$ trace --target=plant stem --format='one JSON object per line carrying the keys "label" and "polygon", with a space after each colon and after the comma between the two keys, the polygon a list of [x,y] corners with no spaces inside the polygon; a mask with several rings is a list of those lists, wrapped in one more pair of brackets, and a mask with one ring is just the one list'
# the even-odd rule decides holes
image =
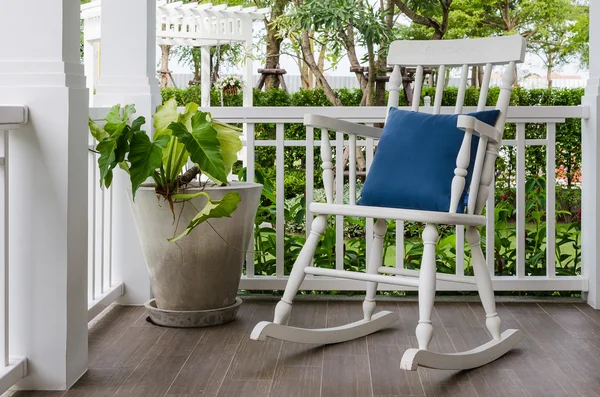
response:
{"label": "plant stem", "polygon": [[[165,169],[166,175],[165,174],[166,179],[171,177],[172,161],[173,154],[175,145],[176,145],[176,138],[175,136],[171,136],[168,148],[169,148],[168,153],[166,165],[166,171]],[[170,180],[173,181],[174,177]],[[164,181],[167,182],[169,181]]]}

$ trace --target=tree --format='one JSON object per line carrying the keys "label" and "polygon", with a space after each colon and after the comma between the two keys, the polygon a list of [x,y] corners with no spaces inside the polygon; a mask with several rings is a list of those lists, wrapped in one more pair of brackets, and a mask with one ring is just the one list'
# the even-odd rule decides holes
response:
{"label": "tree", "polygon": [[[271,10],[270,18],[265,17],[264,21],[266,32],[266,52],[265,69],[274,69],[279,67],[282,43],[285,37],[281,33],[275,21],[285,13],[286,5],[290,3],[290,0],[273,0],[270,2]],[[279,78],[275,75],[267,75],[265,81],[265,90],[279,88]],[[266,2],[255,0],[256,5],[259,7],[263,7],[267,6]]]}
{"label": "tree", "polygon": [[395,0],[396,4],[401,12],[409,18],[414,23],[432,29],[433,33],[430,39],[437,40],[442,39],[448,30],[451,7],[453,0]]}
{"label": "tree", "polygon": [[528,43],[528,48],[540,58],[546,68],[547,74],[547,82],[548,88],[552,88],[552,74],[554,69],[571,61],[577,51],[577,49],[572,41],[572,27],[568,25],[568,20],[559,22],[557,21],[548,25],[540,26],[538,31]]}
{"label": "tree", "polygon": [[467,37],[481,37],[493,35],[519,34],[526,38],[529,51],[538,55],[547,69],[548,85],[552,85],[552,72],[554,68],[570,61],[578,51],[583,51],[583,45],[578,48],[573,42],[574,33],[573,28],[578,15],[576,11],[578,7],[570,0],[455,0],[453,6],[454,11],[452,29],[462,33]]}
{"label": "tree", "polygon": [[[303,2],[296,2],[295,10],[279,20],[286,26],[289,32],[301,31],[299,39],[303,60],[314,75],[318,83],[322,87],[331,103],[337,106],[341,105],[339,99],[327,82],[314,56],[314,48],[310,45],[311,35],[313,39],[317,37],[334,53],[344,49],[349,58],[352,69],[355,73],[363,90],[363,104],[372,105],[374,99],[377,53],[381,45],[385,41],[390,30],[387,25],[380,23],[384,20],[383,11],[362,0],[332,0],[328,2],[324,2],[317,0],[308,0]],[[356,50],[357,45],[364,45],[367,49],[366,56],[369,66],[368,72],[362,69]]]}

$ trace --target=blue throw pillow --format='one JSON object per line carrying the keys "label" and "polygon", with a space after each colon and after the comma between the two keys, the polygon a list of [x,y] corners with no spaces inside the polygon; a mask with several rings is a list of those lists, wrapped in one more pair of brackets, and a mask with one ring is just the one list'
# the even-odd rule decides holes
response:
{"label": "blue throw pillow", "polygon": [[[448,212],[450,207],[451,185],[456,165],[456,160],[465,133],[456,127],[459,114],[439,115],[408,111],[391,108],[385,127],[364,185],[358,205],[387,207],[433,211]],[[471,179],[479,137],[473,136],[471,147],[471,157],[464,191],[457,208],[458,213],[464,213],[464,198]],[[490,125],[494,125],[500,112],[496,109],[468,114]]]}

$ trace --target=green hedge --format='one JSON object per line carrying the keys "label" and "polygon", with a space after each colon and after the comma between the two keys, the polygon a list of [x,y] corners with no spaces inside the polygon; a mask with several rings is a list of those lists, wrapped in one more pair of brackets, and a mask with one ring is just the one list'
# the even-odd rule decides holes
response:
{"label": "green hedge", "polygon": [[[511,106],[559,106],[563,105],[574,106],[579,105],[583,94],[583,88],[555,88],[525,89],[517,87],[512,91],[511,100]],[[253,93],[254,106],[258,107],[265,106],[331,106],[322,89],[308,90],[302,90],[290,94],[281,89],[261,91],[255,89]],[[197,85],[186,88],[169,88],[161,90],[164,101],[174,96],[181,106],[190,102],[200,103],[200,89]],[[361,89],[339,89],[335,90],[344,106],[359,106],[362,96]],[[458,91],[456,87],[448,87],[443,91],[442,106],[451,106],[455,104]],[[468,87],[465,94],[465,106],[476,106],[478,101],[479,88]],[[224,106],[242,106],[242,93],[235,95],[225,95],[223,99]],[[494,106],[499,94],[499,87],[491,87],[488,92],[487,105]],[[220,106],[220,91],[211,90],[211,106]],[[424,87],[422,98],[429,95],[434,102],[435,94],[435,87]],[[400,96],[400,106],[406,105],[402,94]]]}
{"label": "green hedge", "polygon": [[[577,119],[567,119],[565,123],[559,123],[556,127],[556,153],[557,167],[563,166],[570,182],[581,169],[581,122]],[[516,87],[512,92],[511,106],[579,106],[584,89],[525,89]],[[254,106],[331,106],[322,89],[304,90],[290,94],[280,89],[265,91],[254,90]],[[287,148],[285,152],[286,176],[286,196],[293,197],[304,192],[305,181],[304,170],[305,148]],[[508,190],[514,185],[516,165],[516,148],[504,147],[503,152],[497,163],[498,174],[497,187],[499,191]],[[537,176],[545,174],[545,147],[527,147],[526,156],[526,171],[528,176]],[[200,103],[200,89],[197,85],[184,89],[162,89],[163,100],[175,97],[180,105],[184,105],[191,101]],[[262,168],[267,177],[274,176],[275,148],[258,147],[256,151],[257,165]],[[359,89],[341,89],[336,91],[344,106],[359,106],[362,94]],[[275,124],[262,124],[255,127],[256,139],[275,139]],[[542,124],[526,124],[526,138],[541,139],[545,138],[546,127]],[[288,125],[284,128],[286,139],[305,139],[305,129],[300,125]],[[456,102],[457,88],[448,86],[443,93],[442,105],[449,106]],[[480,89],[468,87],[465,94],[465,106],[476,106]],[[242,106],[242,93],[232,96],[224,96],[223,101],[225,106]],[[499,92],[499,87],[491,87],[488,94],[487,105],[495,105]],[[508,123],[503,137],[510,140],[515,137],[516,125]],[[220,102],[220,92],[213,90],[211,94],[211,103],[218,106]],[[434,100],[436,88],[424,87],[422,97],[428,95]],[[320,173],[317,168],[315,175],[316,182],[320,182]],[[399,95],[403,106],[403,95]],[[315,150],[316,159],[320,154]],[[567,188],[573,187],[568,183]]]}

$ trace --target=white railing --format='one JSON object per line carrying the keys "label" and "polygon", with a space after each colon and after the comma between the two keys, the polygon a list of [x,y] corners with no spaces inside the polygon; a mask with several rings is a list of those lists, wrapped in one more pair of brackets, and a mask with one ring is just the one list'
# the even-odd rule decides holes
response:
{"label": "white railing", "polygon": [[9,174],[8,170],[9,164],[9,138],[11,131],[15,131],[28,122],[28,109],[24,106],[0,106],[0,225],[0,270],[0,393],[3,393],[21,379],[27,375],[27,360],[23,357],[17,357],[10,355],[9,344],[9,273],[10,269],[9,256],[9,240],[10,236],[9,223]]}
{"label": "white railing", "polygon": [[[113,273],[112,246],[113,217],[112,212],[113,192],[112,188],[106,189],[101,188],[99,184],[98,168],[97,164],[98,156],[94,151],[90,150],[88,170],[89,174],[88,199],[88,319],[91,320],[95,317],[105,308],[123,294],[123,284],[116,281]],[[98,123],[102,123],[108,109],[104,108],[90,108],[90,117]],[[95,148],[94,138],[88,133],[90,149]]]}
{"label": "white railing", "polygon": [[[553,222],[547,222],[546,241],[547,273],[543,276],[530,276],[525,273],[525,207],[525,148],[532,146],[545,146],[547,150],[547,219],[555,219],[555,138],[556,124],[564,122],[566,118],[588,118],[588,109],[583,107],[510,107],[508,115],[508,122],[516,123],[516,139],[503,141],[504,146],[516,146],[517,154],[516,185],[516,271],[514,276],[494,276],[494,193],[490,194],[487,213],[487,257],[496,290],[556,291],[561,290],[588,291],[587,278],[580,276],[557,276],[555,270],[555,230]],[[255,274],[253,254],[249,254],[245,274],[239,288],[251,290],[280,290],[284,288],[287,280],[284,259],[285,218],[284,197],[284,152],[287,147],[306,147],[306,197],[307,207],[314,196],[314,168],[320,169],[320,164],[315,164],[314,147],[320,146],[321,142],[314,139],[314,134],[308,133],[305,140],[289,140],[284,137],[285,124],[302,123],[304,114],[315,113],[356,122],[370,124],[384,121],[386,109],[374,107],[347,108],[339,107],[300,108],[286,107],[271,108],[257,107],[253,108],[210,108],[213,117],[231,123],[244,123],[246,134],[244,159],[247,169],[248,180],[253,180],[255,168],[255,147],[274,147],[276,154],[276,223],[275,227],[276,241],[276,275],[266,276]],[[326,277],[308,276],[301,287],[306,290],[364,290],[364,282]],[[456,274],[464,275],[465,250],[463,229],[459,228],[456,235]],[[257,140],[254,133],[255,125],[264,123],[276,123],[276,140]],[[396,266],[403,266],[405,241],[402,222],[396,225]],[[546,125],[546,139],[525,139],[525,123],[542,123]],[[371,163],[376,142],[371,139],[358,139],[357,145],[365,147],[367,170]],[[474,290],[477,286],[441,281],[437,284],[440,290]],[[337,216],[335,222],[335,239],[337,247],[344,247],[343,217]],[[338,132],[337,139],[330,143],[340,154],[349,141],[342,139],[342,133]],[[344,249],[336,249],[335,268],[344,269]],[[343,156],[336,156],[336,175],[343,175]],[[372,220],[367,220],[367,256],[369,250],[372,231]],[[306,213],[306,230],[310,230],[313,214]],[[343,188],[342,179],[337,178],[337,192]],[[453,113],[453,108],[443,108],[441,113]],[[398,289],[393,286],[382,286],[382,289]],[[477,109],[465,108],[466,113]],[[338,194],[338,203],[342,199]]]}
{"label": "white railing", "polygon": [[[301,124],[306,113],[314,113],[356,122],[370,124],[384,122],[386,109],[382,107],[272,107],[222,108],[207,108],[215,118],[226,122],[243,124],[245,132],[243,158],[247,171],[248,180],[254,180],[255,162],[255,149],[259,147],[272,147],[275,151],[276,176],[274,181],[276,186],[276,222],[273,226],[276,238],[275,259],[275,274],[267,276],[256,274],[254,253],[248,254],[247,263],[240,287],[247,290],[284,290],[288,275],[285,270],[291,268],[291,263],[285,263],[285,224],[284,157],[286,148],[297,147],[305,148],[306,200],[308,205],[313,198],[316,186],[314,180],[315,169],[320,171],[320,164],[315,164],[315,148],[322,144],[310,133],[303,140],[288,140],[284,135],[286,124]],[[488,262],[496,290],[551,291],[588,291],[588,280],[581,275],[567,276],[557,276],[555,271],[554,252],[556,242],[554,222],[547,222],[546,237],[546,274],[542,276],[527,275],[525,271],[525,259],[526,249],[524,236],[526,231],[525,204],[525,148],[535,146],[546,146],[547,200],[547,219],[555,219],[555,139],[556,125],[564,122],[566,118],[588,118],[588,108],[573,106],[553,107],[510,107],[507,122],[516,124],[516,139],[504,140],[503,145],[516,147],[517,157],[516,182],[516,251],[517,255],[514,276],[494,276],[494,210],[494,193],[490,194],[487,209],[486,246]],[[111,283],[110,239],[111,221],[110,211],[112,198],[110,190],[100,190],[96,173],[96,156],[92,153],[90,159],[90,221],[90,290],[102,296],[105,287],[116,288]],[[364,290],[364,282],[316,276],[308,276],[302,285],[303,290]],[[459,228],[456,234],[456,275],[464,274],[465,258],[464,231]],[[405,240],[402,222],[396,226],[396,266],[403,266]],[[525,139],[525,126],[528,122],[546,124],[546,137],[542,139]],[[275,124],[276,137],[272,140],[260,140],[255,137],[255,126],[266,123]],[[474,285],[440,281],[437,289],[452,291],[466,291],[476,289]],[[335,220],[335,246],[344,247],[344,217],[338,216]],[[356,144],[365,148],[367,169],[371,163],[376,142],[371,139],[358,139]],[[330,143],[337,153],[341,153],[348,142],[338,131],[337,138]],[[94,120],[102,120],[108,108],[92,108],[89,113]],[[344,254],[342,249],[337,249],[335,256],[335,268],[344,269]],[[336,175],[343,175],[343,156],[335,156]],[[372,220],[367,220],[367,253],[370,249],[370,236],[372,232]],[[119,284],[117,290],[109,289],[108,301],[114,300],[122,290]],[[305,226],[308,231],[314,215],[307,213]],[[343,189],[343,181],[338,177],[336,191]],[[382,285],[381,289],[396,290],[396,286]],[[442,108],[442,113],[452,113],[455,108]],[[464,108],[465,112],[475,111],[475,108]]]}

